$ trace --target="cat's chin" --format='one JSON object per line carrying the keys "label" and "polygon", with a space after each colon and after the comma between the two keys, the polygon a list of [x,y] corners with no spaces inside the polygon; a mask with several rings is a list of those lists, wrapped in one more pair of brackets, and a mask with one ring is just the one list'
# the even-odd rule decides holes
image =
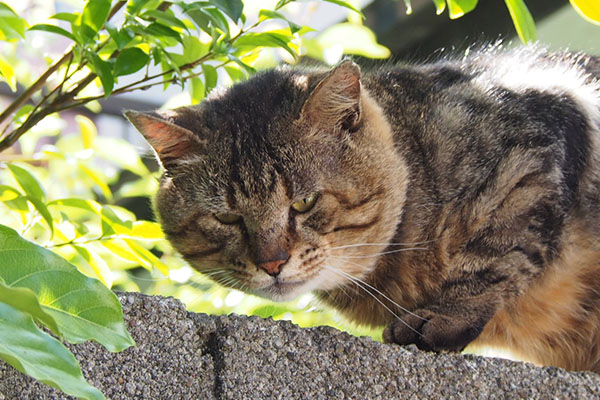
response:
{"label": "cat's chin", "polygon": [[271,300],[280,302],[289,301],[311,290],[307,285],[308,281],[287,282],[283,282],[276,280],[271,285],[261,288],[256,289],[252,292],[257,295]]}

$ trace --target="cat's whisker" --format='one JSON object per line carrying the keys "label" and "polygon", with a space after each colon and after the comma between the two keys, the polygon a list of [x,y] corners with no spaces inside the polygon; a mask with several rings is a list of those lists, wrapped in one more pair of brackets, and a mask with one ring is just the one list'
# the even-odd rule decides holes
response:
{"label": "cat's whisker", "polygon": [[348,248],[367,246],[412,246],[425,244],[434,242],[436,240],[429,240],[427,241],[414,242],[398,243],[388,243],[384,242],[380,243],[359,243],[340,246],[330,247],[325,249],[326,251],[331,250],[336,250]]}
{"label": "cat's whisker", "polygon": [[[429,320],[419,315],[412,312],[404,307],[400,305],[389,297],[384,293],[375,287],[371,285],[363,280],[344,271],[338,269],[338,271],[342,273],[347,275],[353,279],[361,283],[376,292],[395,306],[408,314],[416,317],[424,321],[428,321]],[[362,267],[362,265],[348,261],[345,262],[358,266]]]}
{"label": "cat's whisker", "polygon": [[413,248],[408,248],[392,250],[383,252],[375,253],[367,255],[353,256],[329,256],[327,257],[338,259],[359,259],[375,257],[388,254],[414,250],[428,250],[428,248],[416,247],[411,247]]}
{"label": "cat's whisker", "polygon": [[[364,283],[364,282],[358,280],[353,276],[333,267],[324,264],[323,267],[328,270],[343,277],[344,277],[362,289],[389,312],[398,320],[407,327],[414,332],[420,336],[422,336],[422,333],[418,331],[411,326],[406,322],[383,302],[361,284],[361,282]],[[399,307],[406,311],[403,307]]]}

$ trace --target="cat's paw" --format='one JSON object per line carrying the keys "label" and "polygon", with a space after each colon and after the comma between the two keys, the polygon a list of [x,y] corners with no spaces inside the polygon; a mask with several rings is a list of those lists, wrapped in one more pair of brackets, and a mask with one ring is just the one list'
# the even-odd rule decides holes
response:
{"label": "cat's paw", "polygon": [[436,351],[445,350],[449,350],[460,351],[469,343],[477,337],[483,328],[480,324],[473,324],[473,319],[445,315],[424,309],[415,311],[414,315],[407,314],[403,316],[402,320],[397,320],[391,323],[383,332],[383,338],[386,343],[394,343],[404,345],[411,344],[415,344],[422,350],[432,350]]}

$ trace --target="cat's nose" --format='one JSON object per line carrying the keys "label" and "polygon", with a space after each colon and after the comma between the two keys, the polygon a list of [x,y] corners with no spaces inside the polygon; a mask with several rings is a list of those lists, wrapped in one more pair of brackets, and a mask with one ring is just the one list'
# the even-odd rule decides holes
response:
{"label": "cat's nose", "polygon": [[268,274],[274,277],[280,274],[282,266],[287,262],[289,258],[289,254],[285,253],[280,254],[281,258],[276,260],[273,260],[265,262],[257,263],[257,267],[263,270]]}

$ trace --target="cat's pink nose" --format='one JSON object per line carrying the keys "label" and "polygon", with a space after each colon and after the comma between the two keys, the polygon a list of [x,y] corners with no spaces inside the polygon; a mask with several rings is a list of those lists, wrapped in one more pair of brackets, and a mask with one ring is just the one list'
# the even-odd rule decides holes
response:
{"label": "cat's pink nose", "polygon": [[281,269],[282,265],[286,263],[289,258],[289,255],[288,257],[284,259],[274,260],[257,264],[258,268],[262,269],[263,270],[268,274],[274,277],[278,275],[281,271]]}

